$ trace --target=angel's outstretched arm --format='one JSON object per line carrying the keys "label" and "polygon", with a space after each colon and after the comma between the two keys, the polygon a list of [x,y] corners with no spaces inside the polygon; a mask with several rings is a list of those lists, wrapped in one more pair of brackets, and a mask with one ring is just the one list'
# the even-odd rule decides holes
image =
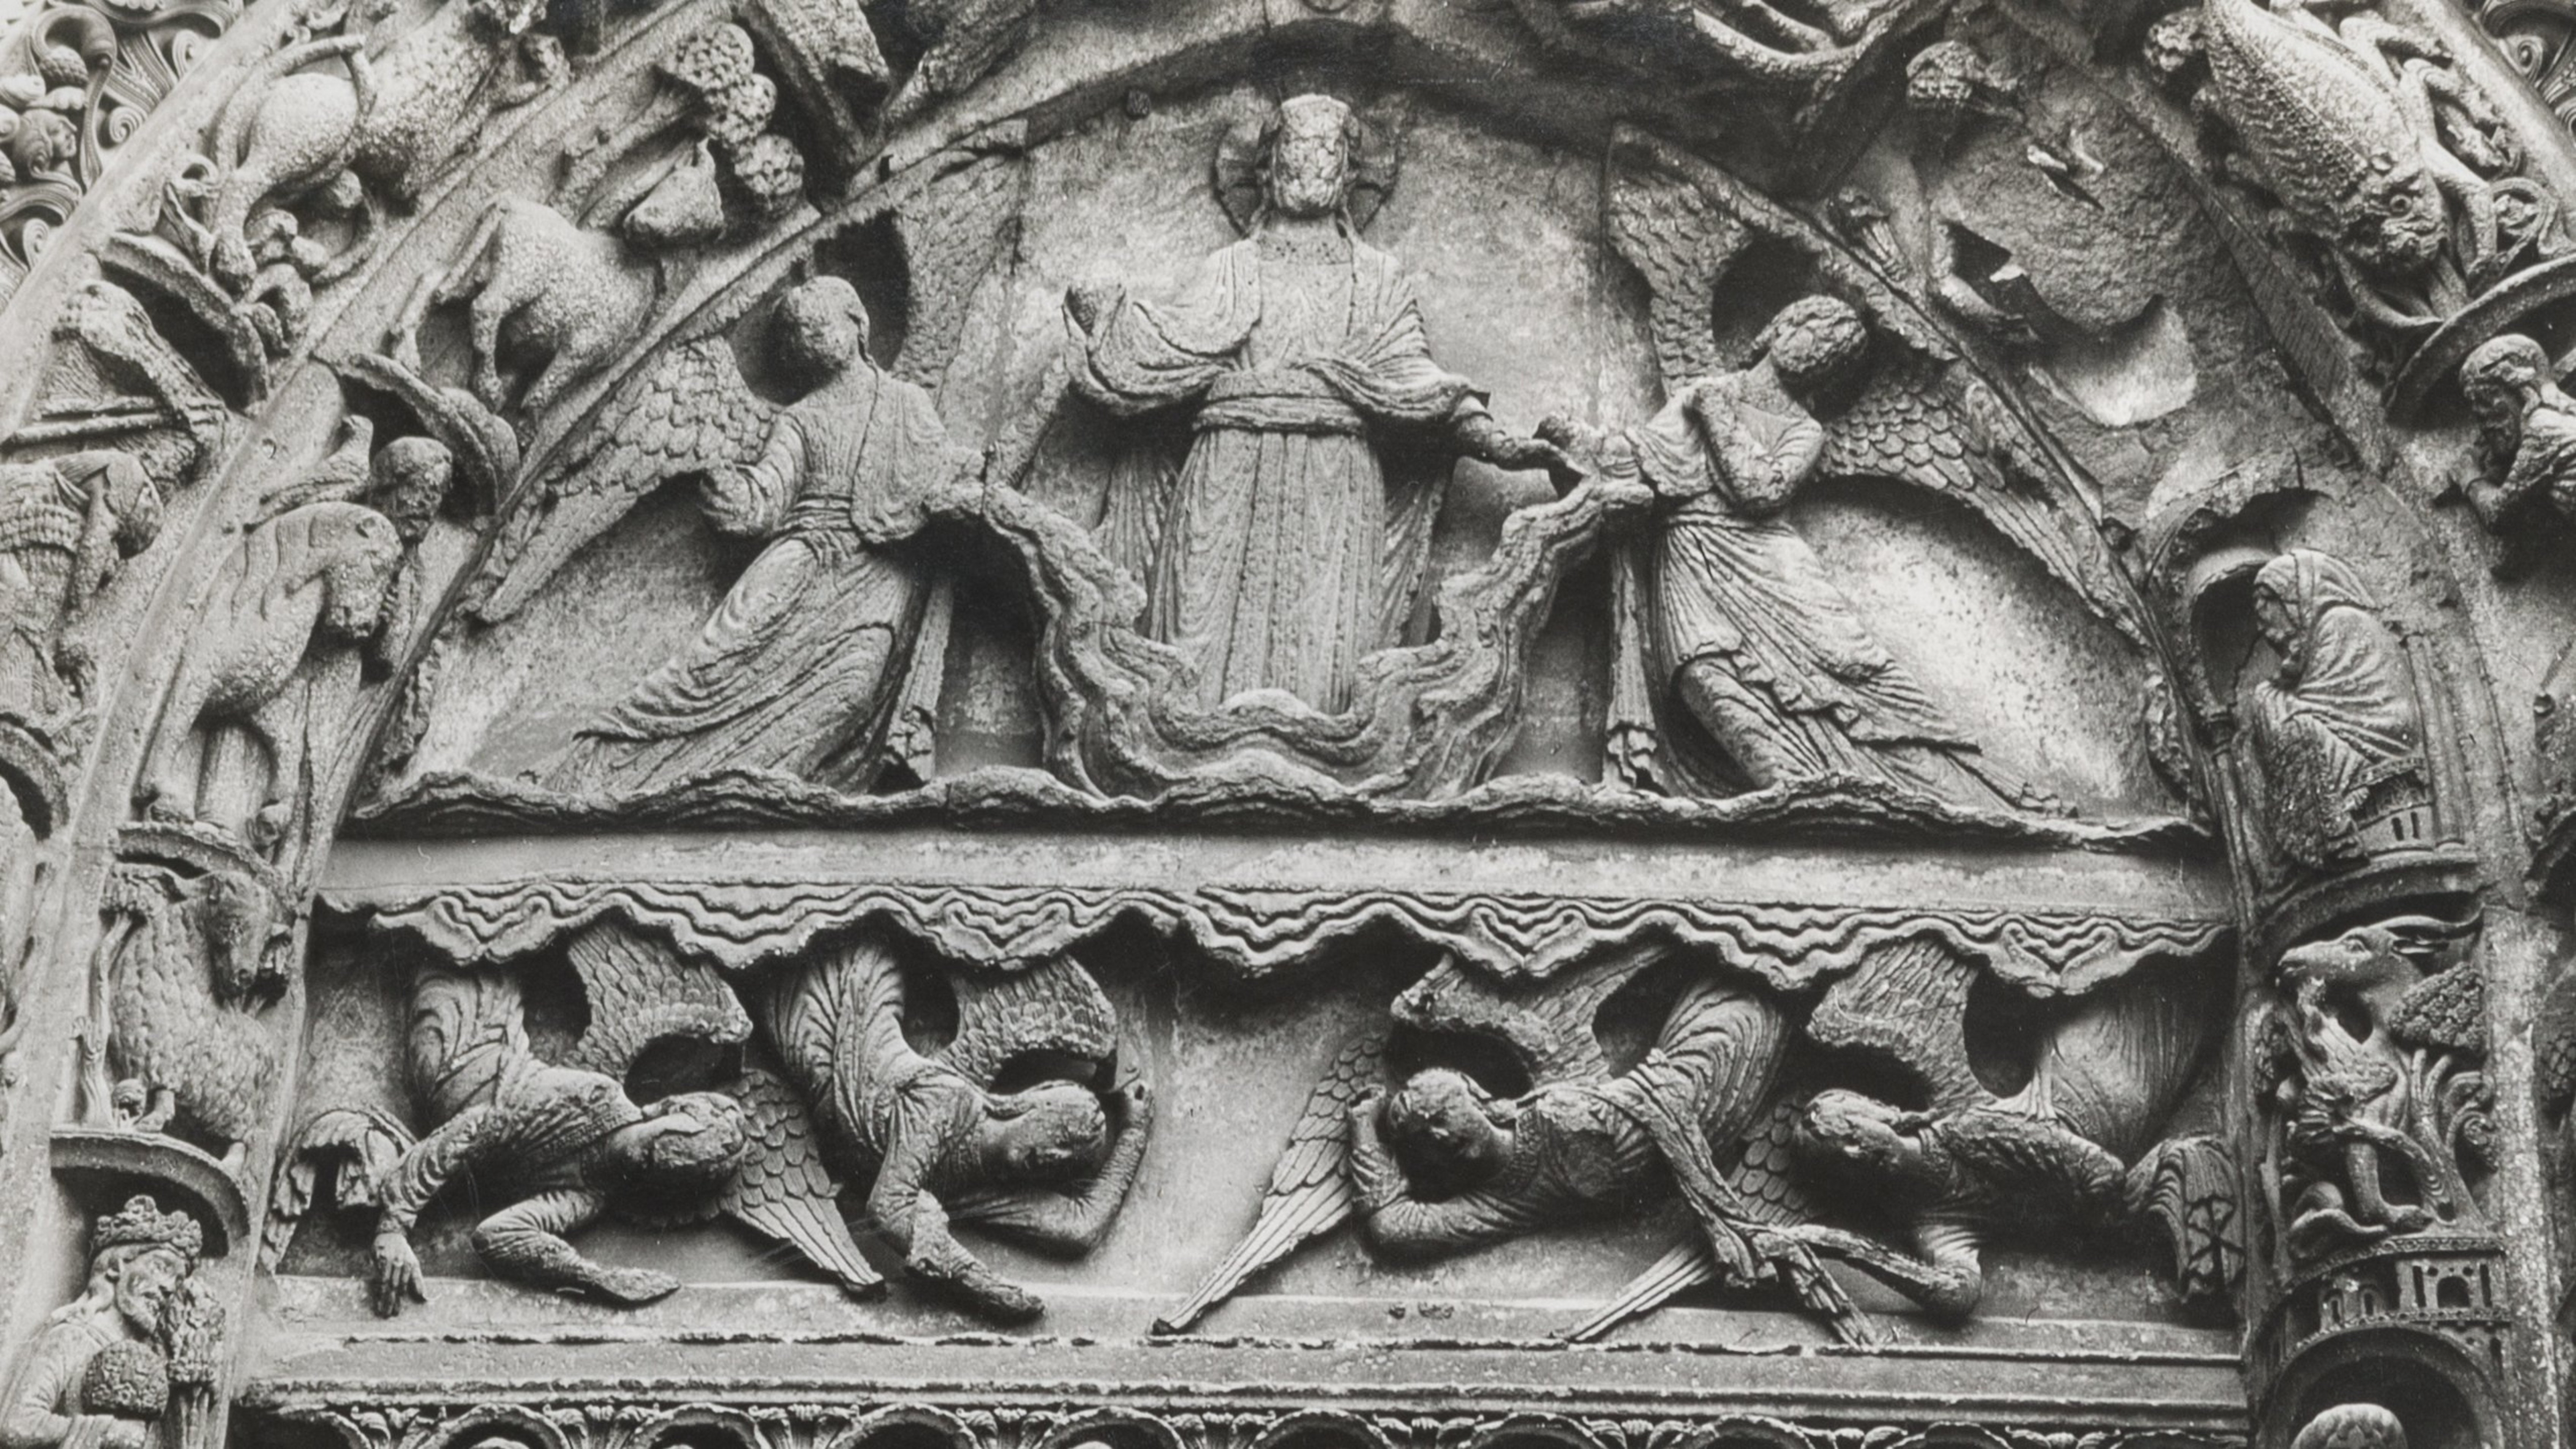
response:
{"label": "angel's outstretched arm", "polygon": [[1143,1082],[1134,1082],[1117,1094],[1123,1106],[1123,1124],[1100,1171],[1066,1188],[1027,1189],[984,1195],[959,1205],[956,1217],[1005,1233],[1039,1248],[1077,1254],[1095,1246],[1113,1221],[1137,1176],[1150,1131],[1151,1103]]}
{"label": "angel's outstretched arm", "polygon": [[1409,1182],[1382,1139],[1378,1124],[1379,1101],[1374,1095],[1351,1108],[1351,1171],[1365,1230],[1375,1247],[1394,1256],[1423,1257],[1504,1240],[1537,1225],[1537,1214],[1524,1204],[1482,1191],[1471,1191],[1433,1202],[1412,1197]]}
{"label": "angel's outstretched arm", "polygon": [[792,414],[780,415],[757,459],[744,466],[712,471],[701,488],[701,508],[716,531],[734,536],[767,537],[781,527],[802,483],[804,452],[802,433]]}

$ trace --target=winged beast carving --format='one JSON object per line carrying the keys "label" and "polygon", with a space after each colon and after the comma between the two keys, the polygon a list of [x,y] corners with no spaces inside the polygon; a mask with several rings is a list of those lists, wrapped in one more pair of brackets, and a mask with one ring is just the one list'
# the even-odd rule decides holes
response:
{"label": "winged beast carving", "polygon": [[2261,1021],[2255,1058],[2256,1091],[2271,1102],[2284,1142],[2279,1165],[2288,1248],[2298,1257],[2482,1218],[2464,1168],[2484,1151],[2493,1131],[2492,1090],[2485,1077],[2485,978],[2476,962],[2447,960],[2475,934],[2476,926],[2411,915],[2357,927],[2286,952],[2273,971],[2278,996]]}
{"label": "winged beast carving", "polygon": [[1667,947],[1630,948],[1533,989],[1506,989],[1450,959],[1397,997],[1390,1022],[1415,1032],[1479,1038],[1502,1045],[1529,1074],[1530,1091],[1500,1098],[1460,1071],[1428,1066],[1388,1091],[1384,1028],[1374,1028],[1345,1046],[1312,1092],[1273,1175],[1251,1232],[1156,1331],[1183,1331],[1264,1269],[1344,1222],[1357,1220],[1376,1249],[1392,1256],[1433,1256],[1508,1239],[1551,1224],[1596,1218],[1678,1190],[1700,1224],[1702,1246],[1731,1283],[1779,1285],[1852,1338],[1863,1333],[1855,1310],[1805,1246],[1782,1232],[1746,1197],[1744,1176],[1718,1167],[1770,1103],[1790,1031],[1777,1006],[1759,990],[1708,975],[1687,980],[1665,1014],[1653,1049],[1626,1071],[1614,1070],[1595,1028],[1609,999],[1667,956]]}

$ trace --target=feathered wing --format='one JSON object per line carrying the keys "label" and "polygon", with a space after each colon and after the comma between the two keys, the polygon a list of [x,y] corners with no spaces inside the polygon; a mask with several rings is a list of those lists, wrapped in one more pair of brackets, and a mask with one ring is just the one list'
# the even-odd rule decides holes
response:
{"label": "feathered wing", "polygon": [[731,1090],[744,1104],[749,1147],[741,1168],[716,1203],[720,1211],[759,1232],[786,1243],[856,1297],[869,1295],[882,1288],[883,1279],[862,1255],[837,1204],[842,1186],[825,1167],[818,1131],[801,1097],[775,1074],[756,1068],[747,1070]]}
{"label": "feathered wing", "polygon": [[1114,1006],[1089,972],[1069,956],[1058,955],[1016,972],[960,973],[952,978],[959,1024],[953,1041],[933,1055],[977,1083],[990,1088],[1015,1057],[1044,1052],[1104,1063],[1117,1055],[1117,1020]]}
{"label": "feathered wing", "polygon": [[741,1044],[751,1034],[751,1022],[732,986],[715,966],[684,956],[666,936],[638,929],[614,918],[605,918],[576,934],[567,944],[567,955],[582,984],[589,1023],[562,1063],[624,1079],[646,1046],[660,1039],[686,1036],[720,1048]]}
{"label": "feathered wing", "polygon": [[414,1097],[429,1126],[440,1125],[469,1107],[490,1105],[507,1075],[527,1068],[534,1060],[526,1032],[521,989],[515,977],[501,972],[422,967],[413,981],[407,1041],[410,1077]]}
{"label": "feathered wing", "polygon": [[2136,641],[2145,638],[2136,605],[2091,514],[2072,486],[2051,486],[2059,476],[2044,450],[1988,386],[1959,363],[1917,359],[1906,365],[1882,367],[1852,404],[1826,419],[1827,441],[1823,469],[1828,476],[1885,478],[1925,489],[1972,509],[2082,599],[2088,608]]}
{"label": "feathered wing", "polygon": [[1391,1012],[1395,1020],[1423,1032],[1479,1036],[1504,1042],[1527,1069],[1534,1089],[1607,1080],[1611,1073],[1594,1026],[1600,1010],[1614,993],[1671,953],[1669,944],[1652,940],[1619,947],[1535,985],[1506,985],[1450,954],[1398,997]]}
{"label": "feathered wing", "polygon": [[1661,168],[1632,165],[1613,167],[1605,208],[1610,239],[1618,254],[1639,272],[1649,289],[1649,322],[1654,348],[1667,389],[1723,369],[1712,331],[1718,282],[1749,239],[1745,227],[1715,203],[1705,190]]}
{"label": "feathered wing", "polygon": [[723,336],[685,342],[631,376],[594,412],[581,432],[566,441],[540,475],[508,502],[508,514],[466,602],[470,613],[488,622],[510,617],[583,546],[607,530],[652,491],[668,480],[755,462],[775,420],[776,410],[745,383]]}
{"label": "feathered wing", "polygon": [[[1748,1219],[1784,1230],[1817,1220],[1816,1206],[1794,1177],[1793,1136],[1806,1091],[1777,1094],[1743,1140],[1743,1151],[1722,1175]],[[1719,1265],[1704,1232],[1687,1232],[1586,1320],[1562,1334],[1571,1342],[1595,1341],[1619,1325],[1653,1311],[1689,1289],[1720,1280]]]}
{"label": "feathered wing", "polygon": [[1807,1021],[1808,1036],[1820,1046],[1869,1054],[1909,1074],[1928,1090],[1930,1110],[1937,1113],[1990,1104],[1994,1099],[1976,1078],[1967,1051],[1965,1018],[1969,992],[1980,967],[1937,938],[1919,937],[1876,948],[1852,973],[1833,983]]}
{"label": "feathered wing", "polygon": [[1256,1274],[1353,1217],[1358,1203],[1349,1175],[1349,1109],[1368,1089],[1382,1081],[1389,1026],[1385,1019],[1375,1019],[1341,1049],[1310,1093],[1273,1172],[1252,1229],[1202,1281],[1181,1306],[1152,1325],[1156,1334],[1184,1332]]}

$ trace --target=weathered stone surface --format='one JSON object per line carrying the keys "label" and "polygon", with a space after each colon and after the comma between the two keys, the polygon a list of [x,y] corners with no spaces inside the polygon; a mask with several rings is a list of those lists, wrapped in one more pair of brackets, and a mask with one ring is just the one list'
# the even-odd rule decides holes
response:
{"label": "weathered stone surface", "polygon": [[144,6],[60,0],[0,50],[0,1027],[0,1449],[246,1445],[1346,1449],[2555,1444],[2575,1425],[2566,1281],[2576,1250],[2576,990],[2564,968],[2576,826],[2567,338],[2576,296],[2564,21],[2521,6],[1890,0],[1188,0]]}

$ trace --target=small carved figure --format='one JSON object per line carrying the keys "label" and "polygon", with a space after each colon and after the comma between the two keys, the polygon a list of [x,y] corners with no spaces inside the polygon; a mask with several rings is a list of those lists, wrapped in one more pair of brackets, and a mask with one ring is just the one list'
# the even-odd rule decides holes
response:
{"label": "small carved figure", "polygon": [[650,265],[638,265],[621,237],[582,228],[543,203],[506,198],[493,204],[464,250],[460,266],[438,288],[435,299],[444,305],[469,298],[473,390],[485,406],[498,410],[507,403],[507,389],[498,364],[504,342],[548,358],[520,400],[523,416],[541,417],[567,387],[589,375],[632,343],[661,289]]}
{"label": "small carved figure", "polygon": [[202,1248],[202,1230],[186,1213],[162,1213],[150,1197],[139,1195],[92,1225],[88,1279],[80,1297],[47,1317],[12,1382],[0,1421],[0,1449],[143,1449],[159,1443],[182,1449],[193,1441],[155,1431],[205,1366],[179,1363],[191,1347],[172,1331],[221,1312],[213,1303],[194,1301],[201,1291],[193,1278]]}
{"label": "small carved figure", "polygon": [[1445,963],[1397,998],[1391,1019],[1417,1030],[1498,1039],[1529,1065],[1533,1088],[1521,1097],[1500,1099],[1463,1073],[1440,1066],[1417,1071],[1390,1094],[1372,1083],[1383,1071],[1384,1039],[1373,1033],[1344,1051],[1314,1091],[1271,1180],[1252,1231],[1157,1332],[1185,1329],[1259,1271],[1355,1216],[1373,1244],[1390,1256],[1425,1257],[1511,1239],[1544,1227],[1640,1208],[1677,1190],[1700,1225],[1706,1281],[1782,1286],[1852,1339],[1862,1334],[1856,1311],[1785,1222],[1765,1212],[1758,1167],[1719,1168],[1769,1101],[1790,1031],[1776,1003],[1746,986],[1704,978],[1684,987],[1668,1011],[1655,1047],[1633,1069],[1614,1073],[1595,1034],[1594,1019],[1610,996],[1665,957],[1657,948],[1629,951],[1530,993],[1506,993],[1453,961]]}
{"label": "small carved figure", "polygon": [[[564,784],[638,792],[721,769],[771,769],[857,790],[870,786],[886,762],[882,750],[905,698],[930,581],[925,565],[890,548],[942,513],[964,512],[976,499],[974,461],[951,446],[928,393],[876,366],[867,353],[868,315],[848,282],[826,276],[798,285],[777,306],[773,336],[780,355],[811,390],[775,413],[751,394],[723,348],[675,357],[671,384],[742,403],[731,412],[673,407],[652,463],[667,477],[699,458],[707,465],[702,507],[719,532],[767,541],[692,646],[648,676],[604,716],[590,723],[554,776]],[[564,488],[631,487],[648,475],[623,455],[608,459],[607,478],[573,478]],[[765,422],[765,440],[743,446]]]}
{"label": "small carved figure", "polygon": [[[2011,1097],[1999,1097],[1978,1081],[1966,1040],[1969,989],[1981,967],[1934,940],[1884,948],[1829,991],[1809,1020],[1808,1034],[1820,1044],[1884,1057],[1927,1088],[1929,1108],[1911,1111],[1854,1091],[1834,1088],[1812,1098],[1799,1118],[1796,1146],[1804,1160],[1856,1188],[1853,1200],[1877,1204],[1905,1227],[1914,1251],[1893,1251],[1868,1236],[1818,1224],[1798,1230],[1804,1240],[1846,1259],[1945,1318],[1969,1316],[1983,1297],[1983,1250],[2000,1236],[2125,1227],[2152,1214],[2180,1232],[2202,1220],[2159,1211],[2160,1179],[2177,1172],[2201,1179],[2210,1192],[2230,1174],[2221,1148],[2209,1138],[2156,1139],[2216,1036],[2217,992],[2138,973],[2097,989],[2065,1008],[2038,1039],[2028,1085]],[[2225,1295],[2234,1287],[2223,1270],[2214,1281],[2191,1282],[2190,1269],[2209,1258],[2199,1243],[2178,1237],[2174,1259],[2189,1291]]]}
{"label": "small carved figure", "polygon": [[[1113,499],[1111,506],[1153,513],[1142,533],[1160,541],[1147,561],[1146,633],[1177,647],[1197,670],[1199,702],[1211,707],[1251,690],[1278,689],[1328,713],[1347,706],[1362,656],[1397,641],[1424,578],[1430,534],[1449,460],[1466,455],[1506,469],[1567,468],[1556,447],[1504,433],[1466,380],[1441,371],[1430,356],[1420,313],[1394,257],[1360,242],[1350,211],[1360,128],[1348,105],[1327,95],[1286,100],[1262,139],[1264,203],[1248,222],[1248,238],[1216,253],[1182,300],[1166,306],[1132,299],[1116,288],[1076,287],[1065,302],[1076,336],[1075,390],[1124,419],[1171,407],[1192,408],[1194,433],[1178,480],[1165,498]],[[1389,476],[1387,435],[1411,431],[1442,456],[1427,476]]]}
{"label": "small carved figure", "polygon": [[2513,569],[2521,564],[2521,544],[2537,514],[2554,513],[2562,520],[2576,518],[2576,402],[2556,382],[2554,364],[2540,344],[2525,335],[2509,333],[2493,338],[2472,351],[2459,368],[2459,383],[2480,424],[2480,454],[2488,476],[2469,483],[2466,496],[2487,528],[2506,543],[2508,552],[2500,568]]}
{"label": "small carved figure", "polygon": [[2426,827],[2416,818],[2431,805],[2430,780],[2412,674],[2403,646],[2356,575],[2339,560],[2310,550],[2293,550],[2264,564],[2253,580],[2253,607],[2257,629],[2278,658],[2272,677],[2249,681],[2241,705],[2252,792],[2273,851],[2292,866],[2318,872],[2346,868],[2374,852],[2422,840]]}
{"label": "small carved figure", "polygon": [[152,820],[199,820],[207,802],[205,756],[211,726],[237,726],[247,731],[266,756],[265,782],[245,820],[222,822],[259,847],[275,843],[285,831],[301,776],[304,742],[299,696],[288,684],[314,650],[375,639],[404,551],[394,525],[379,512],[358,503],[328,499],[292,506],[252,528],[227,556],[203,599],[194,623],[200,641],[186,653],[164,700],[136,793],[136,803]]}
{"label": "small carved figure", "polygon": [[[999,1322],[1025,1321],[1044,1311],[1041,1299],[996,1275],[953,1237],[952,1223],[975,1223],[1049,1251],[1085,1252],[1106,1233],[1135,1179],[1151,1128],[1151,1097],[1118,1040],[1115,1009],[1087,970],[1060,956],[996,979],[956,977],[957,1031],[947,1046],[925,1054],[905,1036],[906,989],[888,943],[871,935],[831,949],[778,982],[765,1003],[765,1026],[787,1074],[815,1104],[830,1147],[845,1161],[873,1166],[867,1211],[916,1277]],[[1033,1063],[1049,1070],[1036,1084],[1005,1092],[996,1084]],[[1103,1092],[1097,1079],[1115,1072],[1115,1084]]]}
{"label": "small carved figure", "polygon": [[[1819,295],[1786,307],[1763,331],[1750,366],[1680,385],[1656,418],[1611,436],[1555,418],[1541,432],[1597,459],[1602,475],[1649,487],[1662,505],[1646,579],[1644,656],[1647,692],[1667,718],[1687,718],[1715,745],[1720,758],[1694,762],[1685,752],[1692,736],[1662,729],[1673,778],[1718,793],[1732,780],[1760,790],[1860,776],[1924,796],[2030,807],[2053,803],[1991,763],[1875,638],[1782,513],[1800,490],[1840,462],[1852,472],[1870,452],[1910,453],[1905,432],[1924,433],[1949,445],[1928,456],[1962,456],[1951,419],[1920,403],[1849,410],[1829,429],[1815,411],[1858,379],[1871,334],[1848,304]],[[1995,514],[2020,507],[1971,474],[1957,489]]]}
{"label": "small carved figure", "polygon": [[547,1063],[530,1046],[518,982],[507,975],[431,968],[415,978],[409,1038],[411,1085],[433,1129],[407,1148],[368,1193],[378,1205],[372,1295],[375,1311],[388,1317],[427,1295],[409,1233],[422,1210],[452,1181],[471,1181],[485,1204],[504,1194],[508,1204],[488,1213],[473,1231],[474,1248],[496,1274],[539,1288],[582,1294],[625,1306],[652,1302],[677,1290],[680,1281],[661,1271],[601,1266],[577,1252],[567,1238],[612,1211],[653,1222],[690,1221],[723,1214],[787,1243],[856,1294],[881,1283],[852,1242],[833,1202],[837,1187],[816,1161],[813,1128],[791,1092],[763,1071],[747,1071],[730,1092],[680,1092],[639,1108],[614,1076]]}
{"label": "small carved figure", "polygon": [[114,574],[120,563],[150,545],[160,526],[162,496],[150,473],[130,453],[95,449],[27,463],[0,464],[0,632],[0,708],[41,727],[91,693],[85,657],[60,649],[64,631]]}
{"label": "small carved figure", "polygon": [[[78,185],[73,169],[79,151],[82,126],[91,105],[89,91],[93,71],[112,67],[120,51],[114,29],[104,16],[91,11],[43,15],[29,42],[28,70],[0,78],[0,187],[47,180]],[[61,44],[61,32],[69,32],[76,44]]]}
{"label": "small carved figure", "polygon": [[106,908],[119,925],[101,951],[108,964],[108,1061],[116,1078],[113,1099],[121,1124],[139,1132],[161,1133],[184,1127],[214,1140],[227,1169],[239,1168],[249,1139],[264,1119],[283,1047],[264,1013],[287,985],[280,903],[270,886],[242,871],[222,870],[184,881],[163,870],[119,869]]}
{"label": "small carved figure", "polygon": [[2429,917],[2404,917],[2354,929],[2286,952],[2273,972],[2282,999],[2265,1020],[2256,1067],[2258,1084],[2279,1115],[2291,1158],[2284,1171],[2290,1249],[2303,1256],[2475,1216],[2462,1162],[2480,1153],[2492,1128],[2482,1060],[2486,1045],[2484,977],[2473,962],[2426,971],[2475,930]]}

